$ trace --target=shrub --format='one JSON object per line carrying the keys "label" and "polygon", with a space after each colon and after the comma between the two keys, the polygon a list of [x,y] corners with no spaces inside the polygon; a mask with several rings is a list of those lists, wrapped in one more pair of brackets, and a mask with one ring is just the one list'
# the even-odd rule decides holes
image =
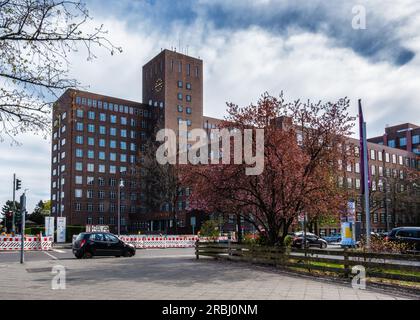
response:
{"label": "shrub", "polygon": [[251,234],[245,234],[243,239],[243,243],[247,245],[253,245],[257,243],[258,236],[257,238],[255,235]]}
{"label": "shrub", "polygon": [[376,253],[403,253],[409,250],[410,246],[406,244],[402,243],[387,241],[381,237],[371,236],[370,245],[369,251],[367,248],[366,243],[366,238],[362,237],[359,248],[360,247],[362,251],[368,251]]}
{"label": "shrub", "polygon": [[266,232],[260,232],[260,233],[257,239],[256,238],[256,242],[258,245],[267,246],[268,246],[270,242],[268,236]]}
{"label": "shrub", "polygon": [[293,237],[289,235],[287,235],[284,239],[284,246],[288,248],[290,248],[293,242]]}
{"label": "shrub", "polygon": [[200,236],[213,238],[214,239],[218,237],[219,235],[219,230],[217,221],[213,220],[208,220],[203,223],[200,230]]}

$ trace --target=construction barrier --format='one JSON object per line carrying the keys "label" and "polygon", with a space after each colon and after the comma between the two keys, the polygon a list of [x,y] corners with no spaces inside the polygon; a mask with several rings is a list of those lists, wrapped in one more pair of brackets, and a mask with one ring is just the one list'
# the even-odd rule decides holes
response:
{"label": "construction barrier", "polygon": [[[215,238],[207,237],[201,237],[199,238],[200,242],[225,242],[229,241],[229,237],[227,236],[220,236]],[[234,242],[236,241],[236,238],[231,238],[230,240]]]}
{"label": "construction barrier", "polygon": [[133,245],[137,248],[141,249],[160,248],[191,248],[195,246],[195,242],[198,240],[198,236],[158,236],[150,235],[152,236],[144,235],[135,235],[131,236],[129,235],[127,236],[120,236],[120,239],[125,242]]}
{"label": "construction barrier", "polygon": [[[47,251],[52,249],[53,237],[35,236],[25,236],[24,243],[24,251]],[[19,236],[9,237],[11,236],[0,236],[0,251],[14,251],[21,250],[21,237]]]}

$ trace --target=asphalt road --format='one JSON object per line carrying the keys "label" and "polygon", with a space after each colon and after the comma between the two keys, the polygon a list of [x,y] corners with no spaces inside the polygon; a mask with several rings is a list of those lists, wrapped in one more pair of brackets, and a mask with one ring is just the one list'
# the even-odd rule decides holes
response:
{"label": "asphalt road", "polygon": [[[64,259],[73,259],[74,257],[70,249],[56,249],[52,251],[28,251],[24,253],[24,258],[26,262],[39,261],[51,260]],[[20,252],[0,252],[0,263],[5,263],[20,262]]]}
{"label": "asphalt road", "polygon": [[[31,251],[25,252],[24,257],[25,262],[49,261],[52,260],[79,260],[74,257],[71,249],[54,249],[50,251]],[[159,258],[163,257],[167,258],[176,257],[188,257],[192,258],[195,257],[194,249],[190,248],[182,249],[184,248],[176,249],[169,249],[171,250],[159,249],[137,250],[134,258],[137,259],[140,257],[145,258]],[[3,264],[20,262],[20,252],[0,252],[0,264]],[[95,257],[92,259],[109,259],[107,260],[118,259],[114,257]]]}

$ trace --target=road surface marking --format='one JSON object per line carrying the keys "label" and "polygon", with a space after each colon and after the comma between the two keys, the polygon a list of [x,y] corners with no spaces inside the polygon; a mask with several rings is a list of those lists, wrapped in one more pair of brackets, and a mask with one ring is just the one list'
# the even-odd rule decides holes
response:
{"label": "road surface marking", "polygon": [[148,258],[152,259],[159,258],[182,258],[187,257],[191,258],[196,256],[194,255],[167,255],[151,256],[146,256],[136,255],[137,257],[141,257],[143,259]]}
{"label": "road surface marking", "polygon": [[45,251],[42,251],[47,255],[51,257],[51,258],[55,260],[59,260],[60,259],[56,257],[49,253]]}
{"label": "road surface marking", "polygon": [[56,249],[52,249],[52,251],[59,253],[65,253],[67,252],[62,250]]}

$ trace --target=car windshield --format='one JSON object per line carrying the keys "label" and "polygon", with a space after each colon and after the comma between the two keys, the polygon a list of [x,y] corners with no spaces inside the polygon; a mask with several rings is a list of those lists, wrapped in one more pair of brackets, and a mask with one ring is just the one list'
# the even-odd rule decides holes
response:
{"label": "car windshield", "polygon": [[105,234],[106,241],[113,242],[117,242],[119,241],[118,238],[117,238],[113,235],[109,234]]}
{"label": "car windshield", "polygon": [[85,233],[81,233],[77,236],[76,241],[79,241],[83,239],[85,235]]}
{"label": "car windshield", "polygon": [[95,233],[97,234],[92,234],[90,237],[91,240],[96,241],[104,241],[104,239],[103,234]]}

